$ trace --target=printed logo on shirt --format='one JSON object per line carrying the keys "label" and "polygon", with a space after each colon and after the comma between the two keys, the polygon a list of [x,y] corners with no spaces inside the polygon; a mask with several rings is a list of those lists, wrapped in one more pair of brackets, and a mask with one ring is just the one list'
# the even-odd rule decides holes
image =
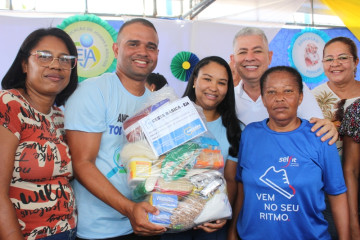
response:
{"label": "printed logo on shirt", "polygon": [[119,122],[123,123],[129,116],[130,115],[120,113],[118,117],[117,123],[118,122]]}
{"label": "printed logo on shirt", "polygon": [[107,178],[111,178],[113,176],[118,173],[119,174],[127,173],[126,169],[121,162],[120,155],[120,147],[118,147],[115,151],[113,157],[113,162],[115,165],[115,167],[111,170],[106,175]]}
{"label": "printed logo on shirt", "polygon": [[284,166],[283,164],[282,168],[291,167],[299,167],[299,162],[298,164],[297,158],[296,158],[292,156],[287,156],[285,157],[280,157],[279,159],[279,163],[284,163]]}
{"label": "printed logo on shirt", "polygon": [[265,172],[259,179],[267,185],[285,197],[289,199],[290,199],[295,195],[295,191],[294,187],[291,186],[285,169],[277,170],[276,170],[274,166],[269,167]]}
{"label": "printed logo on shirt", "polygon": [[293,198],[296,192],[294,187],[290,185],[286,170],[284,169],[276,170],[275,166],[271,166],[266,170],[264,174],[259,177],[259,180],[264,183],[268,186],[274,191],[281,194],[285,198],[279,197],[282,199],[276,199],[277,195],[266,189],[266,193],[256,193],[257,200],[263,203],[263,210],[260,210],[259,215],[259,220],[270,221],[290,221],[289,213],[294,212],[299,212],[299,205],[291,203],[288,201]]}
{"label": "printed logo on shirt", "polygon": [[[114,135],[121,135],[123,132],[123,128],[119,126],[113,125],[109,125],[109,134]],[[119,122],[123,123],[129,116],[130,115],[120,113],[118,116],[117,122]]]}
{"label": "printed logo on shirt", "polygon": [[109,125],[109,134],[112,135],[121,135],[123,131],[122,132],[122,127],[121,127],[114,125]]}

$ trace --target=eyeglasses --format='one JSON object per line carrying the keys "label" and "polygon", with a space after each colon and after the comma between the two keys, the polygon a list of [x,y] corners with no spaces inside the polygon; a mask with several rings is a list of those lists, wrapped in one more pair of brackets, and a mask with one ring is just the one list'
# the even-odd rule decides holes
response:
{"label": "eyeglasses", "polygon": [[343,64],[349,62],[352,57],[353,59],[353,56],[345,55],[341,55],[336,58],[332,57],[327,57],[323,58],[322,62],[325,64],[331,64],[336,60],[341,64]]}
{"label": "eyeglasses", "polygon": [[42,66],[47,67],[49,67],[52,63],[53,65],[54,60],[57,59],[62,69],[69,70],[73,69],[76,65],[77,61],[77,59],[75,56],[67,55],[61,55],[60,57],[56,58],[49,52],[45,51],[36,51],[35,53],[31,53],[30,55],[35,56],[38,62],[42,64]]}

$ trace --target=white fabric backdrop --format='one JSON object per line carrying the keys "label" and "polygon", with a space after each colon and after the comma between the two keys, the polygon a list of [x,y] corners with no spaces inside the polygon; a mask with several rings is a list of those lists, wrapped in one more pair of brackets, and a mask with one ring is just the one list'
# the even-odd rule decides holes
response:
{"label": "white fabric backdrop", "polygon": [[[219,20],[217,17],[194,21],[182,20],[170,20],[150,18],[149,20],[153,22],[158,32],[160,41],[159,48],[160,49],[158,65],[154,71],[163,74],[179,96],[181,96],[186,86],[186,83],[176,79],[172,74],[170,68],[170,64],[173,57],[180,51],[190,51],[197,55],[200,59],[207,56],[214,55],[222,56],[227,61],[232,51],[232,43],[234,35],[246,24],[258,25],[264,30],[270,42],[280,29],[288,17],[300,7],[304,0],[297,1],[291,0],[258,0],[254,1],[242,0],[236,1],[243,1],[240,8],[232,9],[231,14],[232,17],[237,16],[240,22],[229,21],[224,16],[222,23],[216,22]],[[11,64],[22,42],[29,33],[38,28],[54,26],[60,25],[64,18],[41,15],[37,15],[33,17],[29,14],[12,16],[0,13],[0,74],[0,81]],[[262,22],[271,21],[276,23],[265,25],[259,25],[254,22],[248,22],[244,23],[245,19],[253,20],[257,18]],[[203,12],[215,11],[216,8],[216,2]],[[119,17],[119,21],[127,20]]]}

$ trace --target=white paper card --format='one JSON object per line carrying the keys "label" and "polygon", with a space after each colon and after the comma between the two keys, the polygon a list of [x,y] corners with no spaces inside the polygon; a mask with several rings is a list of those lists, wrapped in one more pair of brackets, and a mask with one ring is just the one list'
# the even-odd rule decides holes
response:
{"label": "white paper card", "polygon": [[162,107],[153,112],[139,121],[141,127],[147,139],[155,154],[159,156],[184,143],[194,138],[207,131],[206,127],[193,104],[188,97],[184,97]]}

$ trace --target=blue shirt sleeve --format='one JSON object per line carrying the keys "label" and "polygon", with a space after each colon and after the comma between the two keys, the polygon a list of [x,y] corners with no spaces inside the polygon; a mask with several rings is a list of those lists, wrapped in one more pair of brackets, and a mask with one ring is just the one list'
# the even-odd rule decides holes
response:
{"label": "blue shirt sleeve", "polygon": [[106,109],[103,96],[101,90],[97,85],[95,81],[87,80],[79,85],[76,91],[72,94],[68,100],[65,105],[65,129],[71,130],[75,130],[89,132],[102,132],[106,130],[106,126],[105,119]]}
{"label": "blue shirt sleeve", "polygon": [[346,192],[347,190],[344,179],[340,158],[335,144],[331,145],[328,144],[328,141],[321,143],[321,150],[319,158],[320,163],[323,169],[323,173],[324,189],[327,194],[332,195],[337,195]]}

